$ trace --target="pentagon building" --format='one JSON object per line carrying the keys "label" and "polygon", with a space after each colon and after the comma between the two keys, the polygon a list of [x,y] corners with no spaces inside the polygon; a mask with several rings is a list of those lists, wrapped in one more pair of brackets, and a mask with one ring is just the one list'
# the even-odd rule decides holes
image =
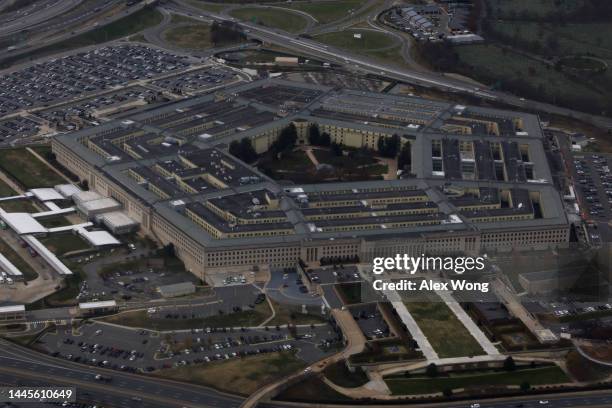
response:
{"label": "pentagon building", "polygon": [[[310,262],[326,257],[358,257],[363,260],[400,253],[475,253],[516,248],[543,248],[563,245],[569,241],[569,226],[559,192],[555,189],[546,156],[539,120],[535,115],[450,104],[418,98],[328,88],[274,79],[267,79],[224,89],[212,94],[172,103],[131,116],[128,120],[109,122],[93,128],[55,137],[52,148],[59,162],[88,183],[89,188],[120,201],[130,216],[139,221],[143,232],[166,244],[171,242],[188,269],[201,278],[218,268],[259,265],[288,266],[300,259]],[[297,127],[299,143],[306,143],[309,125],[315,123],[335,141],[351,147],[367,146],[376,149],[378,139],[399,135],[402,145],[410,143],[412,171],[407,177],[391,180],[293,185],[281,184],[228,154],[229,142],[249,137],[258,154],[265,152],[291,122]]]}

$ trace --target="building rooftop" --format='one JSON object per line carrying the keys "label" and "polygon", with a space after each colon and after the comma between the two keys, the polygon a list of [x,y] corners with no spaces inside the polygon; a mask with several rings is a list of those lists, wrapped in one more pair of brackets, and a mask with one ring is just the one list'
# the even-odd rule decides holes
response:
{"label": "building rooftop", "polygon": [[[568,224],[562,203],[554,186],[542,144],[542,133],[538,118],[530,114],[446,103],[416,97],[337,89],[276,79],[265,79],[224,89],[212,94],[191,98],[132,115],[128,120],[109,122],[70,134],[58,135],[54,141],[73,151],[139,202],[153,210],[195,241],[214,247],[230,246],[265,242],[285,245],[299,240],[362,237],[369,239],[460,231],[516,229]],[[412,178],[300,185],[288,187],[271,180],[257,169],[229,155],[226,148],[233,141],[247,137],[269,146],[270,136],[292,122],[309,122],[371,134],[398,134],[412,146]],[[99,198],[82,191],[74,199],[84,201]],[[154,145],[144,154],[139,145],[151,147],[151,143],[167,143],[171,146]],[[208,230],[210,226],[223,233],[223,237],[216,236]],[[185,204],[180,206],[172,203],[179,199]],[[123,138],[131,139],[125,143],[117,143]]]}

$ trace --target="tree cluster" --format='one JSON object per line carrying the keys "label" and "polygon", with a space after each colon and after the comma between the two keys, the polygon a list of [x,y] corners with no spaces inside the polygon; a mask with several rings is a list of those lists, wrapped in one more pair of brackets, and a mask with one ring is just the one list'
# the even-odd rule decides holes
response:
{"label": "tree cluster", "polygon": [[384,157],[390,158],[394,158],[397,156],[400,146],[400,139],[398,135],[394,134],[393,136],[389,137],[379,137],[377,144],[377,149],[380,155]]}
{"label": "tree cluster", "polygon": [[308,140],[310,145],[319,146],[330,146],[331,142],[331,136],[326,132],[321,133],[317,124],[311,124],[309,128],[309,135]]}
{"label": "tree cluster", "polygon": [[275,142],[271,146],[271,150],[276,153],[279,153],[291,151],[295,146],[298,138],[296,126],[292,123],[285,128],[281,131],[279,136]]}
{"label": "tree cluster", "polygon": [[403,170],[409,170],[411,166],[411,144],[407,142],[403,146],[400,151],[398,158],[398,169]]}
{"label": "tree cluster", "polygon": [[229,21],[224,21],[220,22],[214,21],[212,25],[210,30],[212,43],[216,45],[222,44],[233,43],[244,41],[246,37],[244,33],[241,29],[235,22]]}
{"label": "tree cluster", "polygon": [[247,163],[253,163],[257,158],[257,154],[254,148],[250,139],[245,137],[239,141],[235,140],[230,143],[229,149],[229,153]]}

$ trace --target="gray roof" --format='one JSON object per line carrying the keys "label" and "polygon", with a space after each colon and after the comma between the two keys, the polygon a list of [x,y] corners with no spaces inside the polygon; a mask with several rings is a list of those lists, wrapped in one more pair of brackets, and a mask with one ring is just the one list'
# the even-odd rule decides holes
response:
{"label": "gray roof", "polygon": [[[568,225],[559,192],[554,188],[542,145],[542,134],[538,119],[535,115],[486,108],[470,107],[460,110],[452,104],[413,97],[344,90],[275,79],[267,79],[224,89],[216,94],[191,98],[130,116],[130,121],[115,121],[56,137],[56,141],[74,152],[134,197],[189,235],[193,240],[209,247],[232,247],[266,242],[290,246],[301,240],[364,237],[368,239],[384,239],[399,236],[424,236],[430,233],[529,228]],[[406,135],[413,146],[412,165],[417,178],[299,185],[310,202],[355,199],[355,203],[342,207],[313,210],[313,206],[297,202],[296,195],[250,166],[229,155],[225,150],[232,140],[255,136],[271,129],[279,129],[297,119],[367,131]],[[281,205],[260,215],[283,219],[277,224],[242,224],[239,228],[250,230],[292,227],[294,234],[251,238],[215,239],[169,203],[180,197],[188,208],[196,211],[226,232],[236,228],[205,205],[208,201],[244,218],[254,214],[253,207],[243,200],[259,196],[263,190],[278,195]],[[184,123],[209,121],[235,109],[249,117],[235,119],[242,123],[257,123],[248,129],[231,124],[231,134],[203,139],[194,134],[177,137],[169,123],[181,123],[181,130],[189,129]],[[464,135],[444,133],[439,129],[460,112],[466,117],[477,120],[483,118],[497,122],[503,131],[500,137],[479,133]],[[360,208],[364,214],[344,220],[316,221],[315,226],[358,225],[374,221],[381,224],[380,228],[331,233],[306,227],[304,215],[350,213]],[[378,208],[382,211],[428,207],[435,209],[434,214],[378,216],[364,201],[375,198],[410,196],[426,195],[425,201],[412,205],[389,203]],[[141,159],[132,158],[120,145],[110,142],[117,135],[140,130],[144,135],[129,142],[133,148],[145,142],[149,148]],[[465,209],[460,222],[448,218],[454,214],[462,215],[456,207],[500,202],[501,192],[512,192],[517,201],[496,209]],[[113,162],[89,149],[82,141],[90,139],[102,141],[122,159]],[[533,212],[531,196],[538,196],[542,216],[521,220],[495,220],[495,216]],[[433,172],[432,143],[442,142],[444,177]],[[436,219],[436,224],[403,228],[384,228],[384,224],[400,220],[410,221]],[[155,165],[175,173],[198,192],[194,194],[182,190],[175,181],[157,172]],[[129,168],[171,197],[163,199],[128,175]],[[213,174],[228,185],[224,190],[214,187],[201,174]],[[459,147],[463,141],[474,145],[474,158],[466,157]],[[477,175],[476,179],[466,179],[463,173],[472,161]],[[411,118],[427,121],[425,126],[407,128]],[[495,159],[492,149],[493,144],[502,146],[502,156]],[[173,139],[169,146],[149,145],[169,137]],[[522,133],[517,134],[513,123],[519,118],[523,121]],[[509,177],[499,180],[496,174],[498,164]],[[490,222],[469,221],[478,216],[494,217]],[[187,168],[182,157],[194,163],[197,168]],[[264,118],[261,123],[251,122],[252,115]],[[479,197],[468,197],[472,191],[480,191]],[[281,112],[289,106],[299,106],[295,110]],[[525,148],[529,156],[528,162],[522,152]],[[370,115],[373,121],[362,120]],[[530,173],[535,179],[526,180]]]}

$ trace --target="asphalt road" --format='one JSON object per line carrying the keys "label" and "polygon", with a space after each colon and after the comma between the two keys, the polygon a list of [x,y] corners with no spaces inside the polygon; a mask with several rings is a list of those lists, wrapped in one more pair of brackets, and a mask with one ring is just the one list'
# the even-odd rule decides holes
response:
{"label": "asphalt road", "polygon": [[[85,397],[92,402],[114,406],[135,408],[140,407],[154,407],[175,408],[186,407],[193,408],[212,407],[233,408],[239,406],[242,399],[201,386],[182,384],[154,378],[84,366],[53,358],[13,344],[0,339],[0,383],[15,378],[30,381],[39,381],[43,383],[70,385],[77,388],[77,394]],[[112,381],[107,384],[94,379],[96,373],[112,377]],[[143,400],[134,402],[134,398]]]}
{"label": "asphalt road", "polygon": [[63,0],[61,1],[49,2],[31,10],[21,10],[13,14],[15,18],[10,21],[6,21],[0,27],[0,36],[3,36],[15,33],[58,16],[66,12],[81,3],[83,0]]}
{"label": "asphalt road", "polygon": [[[479,404],[479,408],[565,408],[594,407],[612,407],[612,391],[605,391],[603,392],[581,393],[581,395],[567,394],[539,396],[532,396],[523,398],[499,399],[488,401],[484,400],[461,402],[441,403],[417,404],[403,405],[408,407],[419,408],[433,407],[438,408],[470,408],[475,406],[471,404]],[[281,402],[272,402],[268,403],[260,403],[256,408],[285,408],[287,405]],[[394,405],[366,405],[370,408],[388,408]],[[332,405],[322,404],[317,404],[317,408],[332,407]],[[333,405],[333,407],[341,408],[346,408],[350,406],[346,405]],[[296,408],[302,406],[306,407],[306,404],[292,404]]]}
{"label": "asphalt road", "polygon": [[[44,21],[32,21],[28,19],[22,23],[33,30],[36,29],[37,34],[43,32],[47,35],[43,38],[37,37],[35,42],[31,43],[25,42],[20,43],[17,49],[0,49],[0,58],[12,57],[31,52],[48,45],[72,38],[113,22],[138,11],[146,6],[151,0],[145,0],[134,5],[117,14],[105,19],[100,25],[88,25],[84,27],[80,26],[71,30],[70,27],[74,27],[81,22],[93,18],[95,14],[101,14],[107,11],[111,3],[107,3],[97,11],[95,9],[87,11],[67,21],[62,21],[58,24],[55,20],[61,20],[61,14],[57,14]],[[34,27],[36,24],[43,24],[51,19],[51,25],[47,27]],[[0,32],[0,36],[5,35],[9,35],[13,32]],[[120,0],[112,0],[114,4]],[[16,31],[23,31],[22,28]],[[66,3],[70,2],[66,0]]]}
{"label": "asphalt road", "polygon": [[492,101],[505,103],[512,106],[528,110],[536,110],[559,115],[574,117],[612,130],[612,118],[603,117],[526,99],[506,93],[481,89],[470,82],[448,77],[438,73],[428,72],[420,72],[404,68],[399,68],[359,55],[353,54],[345,50],[322,44],[311,39],[306,39],[283,31],[241,21],[231,17],[193,8],[179,0],[175,0],[174,4],[166,5],[166,8],[178,14],[186,15],[205,21],[212,19],[220,21],[232,21],[240,25],[249,36],[268,43],[276,44],[303,54],[321,58],[344,66],[357,71],[380,75],[390,78],[427,87],[431,87],[450,92],[462,93]]}

